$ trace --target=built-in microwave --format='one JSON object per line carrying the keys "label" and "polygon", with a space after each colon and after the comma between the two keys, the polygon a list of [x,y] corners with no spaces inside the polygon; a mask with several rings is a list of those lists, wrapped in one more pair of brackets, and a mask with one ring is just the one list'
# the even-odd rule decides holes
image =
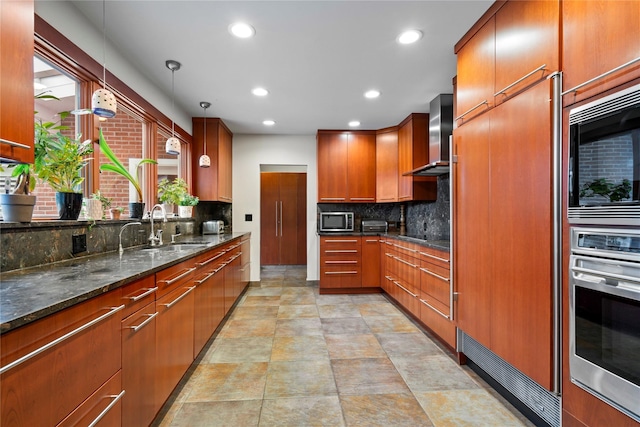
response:
{"label": "built-in microwave", "polygon": [[320,212],[319,223],[319,232],[350,232],[354,231],[354,212]]}
{"label": "built-in microwave", "polygon": [[636,85],[570,110],[569,117],[570,134],[568,221],[573,224],[636,225],[640,225],[640,85]]}

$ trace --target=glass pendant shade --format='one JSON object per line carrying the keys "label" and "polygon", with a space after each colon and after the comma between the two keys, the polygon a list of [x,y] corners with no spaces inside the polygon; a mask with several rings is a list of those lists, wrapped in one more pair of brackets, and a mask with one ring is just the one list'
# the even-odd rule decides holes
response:
{"label": "glass pendant shade", "polygon": [[92,96],[92,100],[91,109],[94,114],[100,117],[111,118],[116,115],[117,108],[117,104],[116,99],[113,93],[105,89],[99,89],[94,92]]}
{"label": "glass pendant shade", "polygon": [[177,138],[173,137],[172,137],[168,139],[167,138],[165,149],[167,154],[174,155],[179,155],[181,152],[181,146],[180,142]]}

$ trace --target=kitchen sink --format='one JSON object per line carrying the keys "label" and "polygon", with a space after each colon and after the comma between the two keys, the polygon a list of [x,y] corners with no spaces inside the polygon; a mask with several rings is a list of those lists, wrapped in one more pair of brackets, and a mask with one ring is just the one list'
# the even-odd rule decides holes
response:
{"label": "kitchen sink", "polygon": [[181,243],[179,244],[172,244],[165,246],[161,248],[160,249],[168,251],[179,251],[203,248],[207,246],[207,244],[199,243]]}

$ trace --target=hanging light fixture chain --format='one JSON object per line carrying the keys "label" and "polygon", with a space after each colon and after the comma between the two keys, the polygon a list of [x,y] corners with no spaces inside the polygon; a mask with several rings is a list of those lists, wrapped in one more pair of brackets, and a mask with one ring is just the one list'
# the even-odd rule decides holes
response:
{"label": "hanging light fixture chain", "polygon": [[106,0],[103,0],[103,23],[102,21],[103,27],[103,89],[107,90],[106,89]]}

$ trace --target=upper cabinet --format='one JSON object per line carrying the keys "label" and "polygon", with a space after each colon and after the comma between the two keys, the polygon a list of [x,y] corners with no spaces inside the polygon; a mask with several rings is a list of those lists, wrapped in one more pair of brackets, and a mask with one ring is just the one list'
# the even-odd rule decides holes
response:
{"label": "upper cabinet", "polygon": [[376,202],[376,134],[372,131],[358,131],[354,132],[340,131],[328,131],[320,130],[317,135],[318,169],[318,202],[327,202],[340,203],[344,202],[361,203]]}
{"label": "upper cabinet", "polygon": [[25,163],[33,163],[34,157],[33,64],[34,44],[34,4],[32,0],[0,2],[0,152],[0,157],[4,160]]}
{"label": "upper cabinet", "polygon": [[398,127],[393,127],[379,130],[376,135],[376,202],[398,202],[398,196]]}
{"label": "upper cabinet", "polygon": [[511,96],[545,78],[550,74],[559,70],[559,37],[560,5],[559,1],[527,1],[509,1],[503,4],[497,3],[489,10],[455,47],[458,58],[457,73],[457,84],[456,115],[459,125],[471,118],[502,102]]}
{"label": "upper cabinet", "polygon": [[[640,37],[640,1],[623,1],[593,0],[587,1],[566,0],[562,2],[563,8],[562,20],[563,30],[562,56],[563,60],[563,90],[569,90],[640,57],[639,43]],[[564,105],[568,105],[610,89],[614,87],[640,77],[640,61],[638,61],[564,96]]]}
{"label": "upper cabinet", "polygon": [[399,126],[398,131],[398,201],[422,201],[435,200],[437,195],[437,177],[424,177],[409,175],[403,175],[419,167],[429,163],[429,151],[428,135],[429,115],[424,113],[413,113],[406,118]]}
{"label": "upper cabinet", "polygon": [[211,158],[211,166],[207,168],[199,167],[199,157],[204,154],[204,118],[193,118],[193,139],[191,156],[193,180],[193,194],[203,201],[219,201],[232,203],[232,139],[233,135],[220,118],[206,118],[206,154]]}

